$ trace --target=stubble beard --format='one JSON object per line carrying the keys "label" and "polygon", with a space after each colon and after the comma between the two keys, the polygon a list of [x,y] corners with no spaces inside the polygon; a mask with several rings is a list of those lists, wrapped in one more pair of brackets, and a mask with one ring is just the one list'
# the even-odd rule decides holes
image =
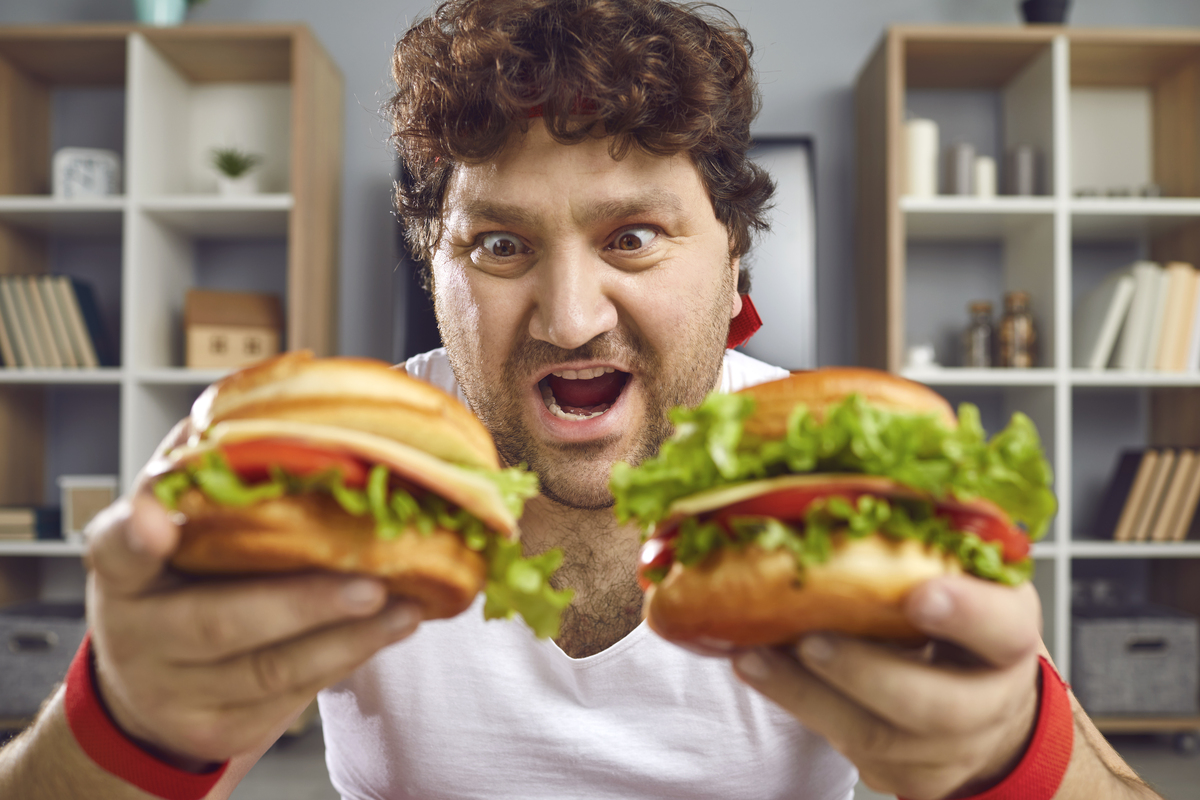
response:
{"label": "stubble beard", "polygon": [[[471,407],[492,434],[502,461],[510,465],[525,464],[538,475],[544,497],[571,509],[599,511],[611,507],[614,503],[608,484],[613,464],[620,459],[635,465],[655,455],[674,429],[668,414],[674,406],[695,406],[717,385],[721,372],[729,322],[727,298],[703,312],[703,321],[689,333],[694,344],[677,352],[672,364],[639,335],[624,328],[602,334],[578,349],[566,350],[546,342],[526,338],[509,354],[499,376],[490,378],[484,373],[476,344],[467,332],[444,323],[439,309],[438,317],[452,369]],[[529,377],[543,371],[548,365],[571,361],[624,363],[638,376],[645,401],[643,420],[623,452],[617,436],[584,443],[542,443],[535,438],[524,416]]]}

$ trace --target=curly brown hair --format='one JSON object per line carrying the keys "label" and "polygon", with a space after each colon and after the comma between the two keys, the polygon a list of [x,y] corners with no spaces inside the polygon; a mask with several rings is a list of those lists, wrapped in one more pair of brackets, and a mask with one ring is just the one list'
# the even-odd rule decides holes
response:
{"label": "curly brown hair", "polygon": [[743,256],[750,247],[752,232],[767,229],[766,209],[775,188],[767,174],[747,157],[750,124],[761,104],[751,64],[752,44],[728,11],[709,4],[680,4],[663,0],[447,0],[429,17],[414,24],[395,46],[392,71],[397,90],[387,105],[401,162],[396,204],[414,257],[426,264],[442,233],[442,203],[456,163],[476,163],[496,156],[515,132],[524,132],[539,111],[552,138],[567,145],[595,136],[611,136],[610,154],[619,159],[634,146],[656,156],[688,152],[711,198],[716,218],[729,230],[731,255]]}

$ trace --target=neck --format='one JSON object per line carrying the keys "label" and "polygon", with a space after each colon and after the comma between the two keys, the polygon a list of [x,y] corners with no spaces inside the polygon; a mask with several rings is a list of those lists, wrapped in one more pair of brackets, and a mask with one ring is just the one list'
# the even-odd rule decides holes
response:
{"label": "neck", "polygon": [[538,496],[527,503],[521,522],[523,550],[528,554],[536,554],[557,546],[563,553],[563,563],[550,582],[557,588],[572,588],[576,595],[564,615],[561,632],[555,641],[568,656],[578,658],[598,653],[615,643],[634,629],[640,621],[642,594],[635,578],[640,538],[636,526],[619,526],[610,509],[595,511],[568,508]]}

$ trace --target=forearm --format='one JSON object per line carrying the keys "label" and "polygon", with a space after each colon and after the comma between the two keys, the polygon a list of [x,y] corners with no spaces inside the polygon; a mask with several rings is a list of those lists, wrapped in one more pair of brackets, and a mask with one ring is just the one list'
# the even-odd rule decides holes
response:
{"label": "forearm", "polygon": [[[21,798],[25,800],[65,800],[102,797],[106,800],[146,800],[152,796],[97,766],[80,748],[67,722],[63,702],[64,691],[60,688],[45,704],[33,725],[0,750],[0,798]],[[253,753],[234,758],[222,778],[207,796],[206,800],[225,800],[240,781],[277,736],[267,741]]]}
{"label": "forearm", "polygon": [[64,691],[61,687],[45,705],[33,725],[0,751],[0,797],[19,797],[28,800],[49,800],[104,797],[108,800],[143,800],[151,796],[99,768],[79,747],[67,723],[63,701]]}
{"label": "forearm", "polygon": [[1071,698],[1075,729],[1075,742],[1068,768],[1055,800],[1162,800],[1161,796],[1144,783],[1121,758],[1097,729],[1072,694]]}

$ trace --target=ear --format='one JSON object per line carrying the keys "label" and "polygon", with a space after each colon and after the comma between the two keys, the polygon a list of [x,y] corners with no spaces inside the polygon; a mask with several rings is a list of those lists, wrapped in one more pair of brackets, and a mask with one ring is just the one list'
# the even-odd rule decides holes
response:
{"label": "ear", "polygon": [[730,260],[733,273],[733,290],[732,294],[730,319],[734,319],[741,313],[742,307],[742,297],[737,291],[738,279],[738,275],[740,267],[740,257],[735,257]]}

